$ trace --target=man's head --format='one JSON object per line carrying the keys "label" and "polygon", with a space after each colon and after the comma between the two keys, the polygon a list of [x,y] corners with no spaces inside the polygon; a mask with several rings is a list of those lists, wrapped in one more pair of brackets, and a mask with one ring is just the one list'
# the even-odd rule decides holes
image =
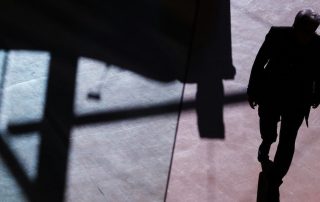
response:
{"label": "man's head", "polygon": [[300,32],[304,32],[306,34],[311,34],[315,32],[318,27],[320,23],[320,15],[311,9],[303,9],[298,12],[295,18],[294,24],[293,25],[294,29]]}

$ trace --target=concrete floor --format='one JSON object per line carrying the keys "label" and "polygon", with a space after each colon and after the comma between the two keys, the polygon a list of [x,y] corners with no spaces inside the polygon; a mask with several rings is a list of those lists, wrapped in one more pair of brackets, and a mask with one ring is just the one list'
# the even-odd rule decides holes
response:
{"label": "concrete floor", "polygon": [[[246,102],[236,102],[224,106],[225,139],[200,139],[198,130],[196,113],[194,109],[182,111],[179,118],[178,108],[170,113],[159,113],[155,115],[111,122],[79,125],[72,128],[71,149],[68,171],[66,201],[73,202],[105,201],[118,202],[156,202],[160,201],[175,202],[255,202],[257,187],[257,180],[260,168],[256,158],[257,148],[259,144],[258,119],[257,111],[250,108]],[[195,99],[196,84],[186,84],[183,96],[183,85],[179,82],[164,83],[148,79],[140,75],[115,66],[106,67],[105,63],[87,58],[80,58],[78,62],[77,86],[74,110],[77,116],[83,116],[91,113],[138,109],[157,106],[168,103],[179,103],[182,95],[186,101]],[[12,51],[8,53],[8,68],[5,79],[5,86],[0,108],[0,130],[6,142],[12,149],[30,180],[35,179],[36,173],[39,140],[39,135],[37,131],[20,136],[12,136],[6,132],[7,124],[41,120],[42,116],[50,55],[46,52]],[[254,57],[271,25],[291,25],[297,11],[307,6],[320,11],[320,3],[316,1],[305,2],[297,0],[290,1],[244,0],[231,0],[231,22],[233,63],[237,70],[236,79],[224,81],[225,95],[245,91]],[[309,128],[303,125],[299,133],[293,164],[281,187],[281,202],[316,202],[320,197],[320,177],[317,177],[320,166],[318,160],[320,139],[318,135],[320,128],[320,109],[311,112]],[[26,201],[19,187],[3,162],[0,163],[0,202]],[[100,86],[101,100],[87,99],[88,92],[99,91]],[[4,53],[0,52],[0,61],[4,62]]]}

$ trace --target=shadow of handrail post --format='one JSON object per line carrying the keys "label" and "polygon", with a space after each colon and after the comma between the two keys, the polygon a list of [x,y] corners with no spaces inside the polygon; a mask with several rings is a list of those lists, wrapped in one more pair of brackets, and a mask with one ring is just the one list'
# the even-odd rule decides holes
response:
{"label": "shadow of handrail post", "polygon": [[41,195],[43,201],[50,202],[63,202],[65,190],[70,141],[70,135],[74,118],[73,107],[74,102],[75,86],[77,63],[77,57],[62,55],[53,53],[51,58],[49,70],[49,77],[47,87],[47,91],[44,115],[40,130],[41,138],[38,166],[38,175],[36,181],[37,189]]}

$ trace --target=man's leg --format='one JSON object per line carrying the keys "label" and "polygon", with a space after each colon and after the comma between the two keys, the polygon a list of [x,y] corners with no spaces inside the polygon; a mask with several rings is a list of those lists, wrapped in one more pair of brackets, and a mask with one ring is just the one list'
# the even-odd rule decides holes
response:
{"label": "man's leg", "polygon": [[295,147],[295,143],[298,132],[299,129],[303,121],[304,118],[303,113],[291,114],[293,113],[286,114],[282,116],[280,132],[279,138],[279,142],[275,156],[274,161],[275,177],[279,179],[277,180],[282,180],[282,179],[287,173],[291,164],[293,158]]}
{"label": "man's leg", "polygon": [[258,155],[258,161],[262,164],[262,168],[264,163],[268,163],[270,162],[269,158],[269,154],[270,148],[272,143],[276,141],[277,137],[277,122],[278,124],[280,118],[280,114],[271,106],[260,105],[259,108],[260,126],[260,130],[262,141],[261,145],[259,146]]}
{"label": "man's leg", "polygon": [[269,182],[270,174],[273,169],[273,162],[269,158],[269,154],[270,148],[272,143],[276,141],[277,137],[277,125],[280,118],[280,114],[278,110],[272,105],[259,105],[260,130],[262,141],[258,151],[258,161],[261,163],[262,171],[259,175],[258,189],[257,196],[257,202],[274,202],[270,200]]}
{"label": "man's leg", "polygon": [[284,113],[281,118],[281,124],[279,138],[279,142],[275,156],[274,160],[273,167],[269,180],[269,194],[267,194],[271,197],[267,200],[274,202],[279,202],[280,198],[279,193],[279,188],[282,183],[282,179],[288,171],[292,161],[295,148],[295,143],[299,127],[300,127],[304,118],[303,113],[304,112],[300,113],[299,112],[295,114],[291,113]]}

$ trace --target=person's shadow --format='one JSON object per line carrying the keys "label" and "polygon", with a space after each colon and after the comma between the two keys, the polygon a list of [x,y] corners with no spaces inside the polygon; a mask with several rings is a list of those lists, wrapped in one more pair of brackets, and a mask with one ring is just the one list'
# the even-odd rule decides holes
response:
{"label": "person's shadow", "polygon": [[[77,61],[78,57],[88,57],[116,65],[152,79],[165,82],[179,80],[185,83],[197,83],[197,91],[195,105],[198,118],[198,125],[200,137],[209,138],[224,138],[223,108],[224,100],[222,79],[232,79],[236,73],[232,65],[231,51],[230,2],[222,0],[216,1],[208,0],[148,1],[140,1],[114,0],[108,1],[92,0],[88,2],[71,0],[60,2],[49,1],[15,2],[5,1],[0,4],[0,25],[2,29],[0,35],[0,48],[8,50],[21,49],[35,51],[49,51],[51,55],[44,116],[42,122],[37,125],[41,135],[38,174],[36,181],[36,191],[30,191],[28,183],[20,183],[28,198],[32,201],[36,200],[37,191],[44,201],[50,201],[59,202],[64,200],[64,196],[70,140],[70,132],[75,120],[73,109]],[[18,182],[25,178],[24,173],[14,175]],[[13,163],[12,170],[18,170],[19,165]],[[17,125],[10,129],[23,132]],[[176,111],[182,109],[177,106]],[[12,158],[7,154],[8,159]]]}

